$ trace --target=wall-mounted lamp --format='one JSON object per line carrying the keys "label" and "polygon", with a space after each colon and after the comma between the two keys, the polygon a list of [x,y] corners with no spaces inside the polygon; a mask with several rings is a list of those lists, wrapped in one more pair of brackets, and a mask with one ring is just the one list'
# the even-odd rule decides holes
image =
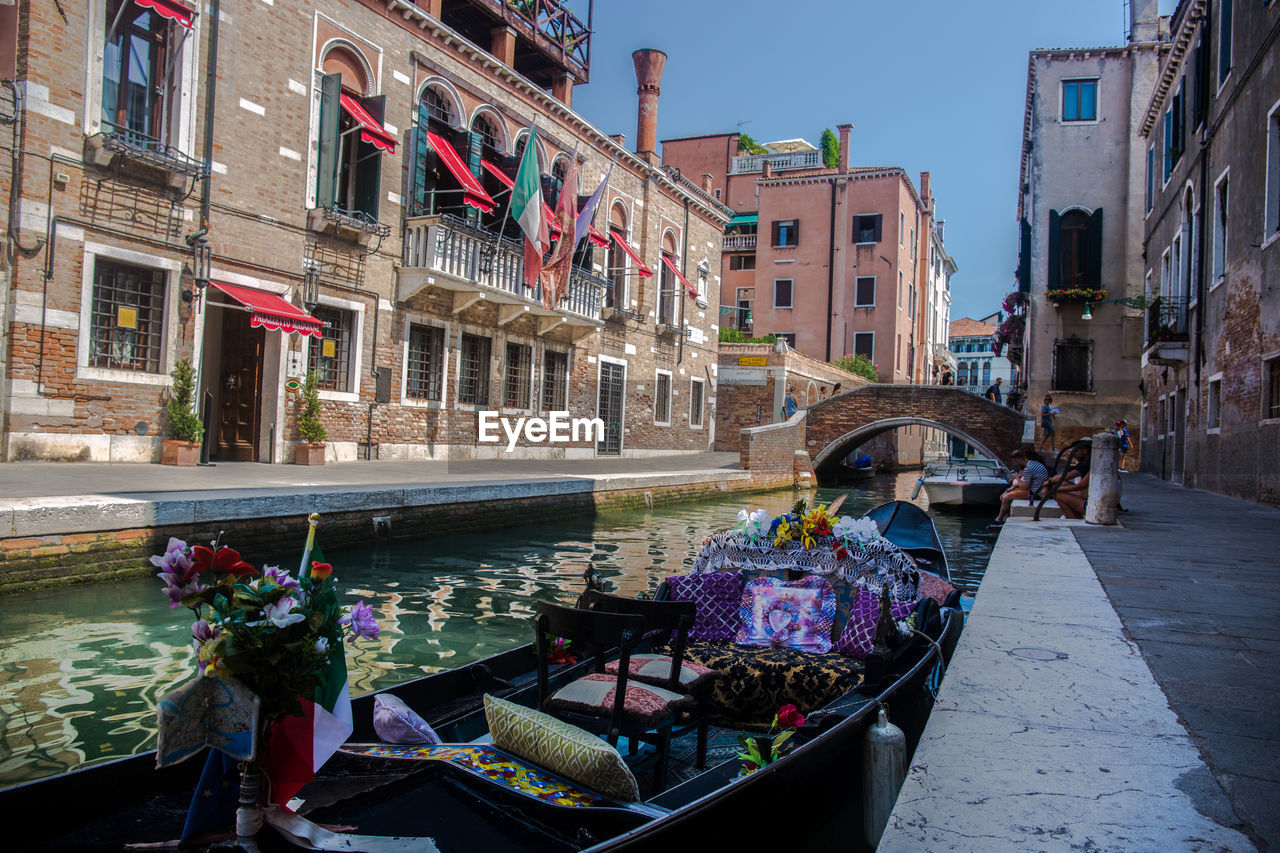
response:
{"label": "wall-mounted lamp", "polygon": [[211,245],[204,235],[201,235],[191,242],[193,263],[192,274],[197,289],[201,291],[208,286],[210,279],[211,257]]}
{"label": "wall-mounted lamp", "polygon": [[305,259],[303,265],[303,302],[305,309],[309,312],[314,311],[318,304],[320,276],[320,266],[314,259]]}
{"label": "wall-mounted lamp", "polygon": [[1120,303],[1132,308],[1143,310],[1150,306],[1150,301],[1144,296],[1136,297],[1118,297],[1085,302],[1081,320],[1088,321],[1092,319],[1091,308],[1098,305],[1109,303]]}

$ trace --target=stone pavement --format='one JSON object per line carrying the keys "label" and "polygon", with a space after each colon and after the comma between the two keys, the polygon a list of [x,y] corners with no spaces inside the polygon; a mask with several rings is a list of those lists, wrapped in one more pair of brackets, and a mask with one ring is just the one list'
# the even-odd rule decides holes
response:
{"label": "stone pavement", "polygon": [[1280,511],[1169,485],[1146,475],[1124,475],[1123,527],[1093,527],[1077,521],[1012,521],[1003,528],[958,648],[881,844],[881,851],[965,850],[1210,851],[1280,850],[1276,707],[1280,637],[1275,616],[1280,592]]}

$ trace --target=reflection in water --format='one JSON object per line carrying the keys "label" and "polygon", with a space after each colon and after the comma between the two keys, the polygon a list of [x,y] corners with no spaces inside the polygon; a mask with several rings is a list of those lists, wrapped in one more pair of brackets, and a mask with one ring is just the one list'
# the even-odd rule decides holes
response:
{"label": "reflection in water", "polygon": [[[795,497],[791,492],[776,492],[514,528],[504,532],[456,536],[385,547],[326,552],[334,564],[346,605],[361,599],[372,604],[382,629],[379,640],[347,646],[352,695],[404,682],[430,672],[466,664],[531,640],[533,602],[540,597],[572,602],[582,589],[582,574],[589,565],[597,570],[609,591],[628,596],[651,593],[665,576],[686,571],[707,535],[734,524],[738,509],[761,507],[774,514],[788,510]],[[6,786],[155,747],[155,700],[192,676],[188,613],[169,610],[155,578],[145,578],[8,597],[0,611],[0,784]],[[950,558],[956,584],[975,592],[995,537],[985,529],[990,511],[977,515],[936,513],[936,522]],[[817,492],[823,502],[850,491],[843,513],[858,514],[888,499],[909,499],[915,475],[881,476],[852,488]]]}

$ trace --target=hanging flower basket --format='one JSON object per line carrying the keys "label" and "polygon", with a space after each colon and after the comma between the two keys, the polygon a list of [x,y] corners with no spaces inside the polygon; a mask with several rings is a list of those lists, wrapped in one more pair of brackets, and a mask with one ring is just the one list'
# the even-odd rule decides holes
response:
{"label": "hanging flower basket", "polygon": [[1060,288],[1047,291],[1047,298],[1056,305],[1088,302],[1093,303],[1099,302],[1107,298],[1109,293],[1106,289],[1098,288]]}

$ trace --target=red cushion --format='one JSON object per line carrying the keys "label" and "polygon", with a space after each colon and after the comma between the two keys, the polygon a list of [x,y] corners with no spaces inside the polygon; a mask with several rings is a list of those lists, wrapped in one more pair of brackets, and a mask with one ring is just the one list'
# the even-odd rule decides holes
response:
{"label": "red cushion", "polygon": [[[612,714],[616,693],[616,676],[605,673],[594,673],[578,679],[555,693],[546,703],[546,711],[565,711],[592,716],[606,717]],[[692,701],[689,697],[651,685],[628,680],[623,708],[625,720],[630,723],[652,725],[687,706]]]}
{"label": "red cushion", "polygon": [[[671,656],[651,654],[631,655],[628,668],[629,678],[661,687],[668,687],[669,677],[671,672],[672,660]],[[705,683],[717,677],[719,673],[709,668],[683,660],[676,690],[682,693],[692,693]],[[605,671],[616,676],[619,668],[619,661],[615,660],[606,664]]]}

